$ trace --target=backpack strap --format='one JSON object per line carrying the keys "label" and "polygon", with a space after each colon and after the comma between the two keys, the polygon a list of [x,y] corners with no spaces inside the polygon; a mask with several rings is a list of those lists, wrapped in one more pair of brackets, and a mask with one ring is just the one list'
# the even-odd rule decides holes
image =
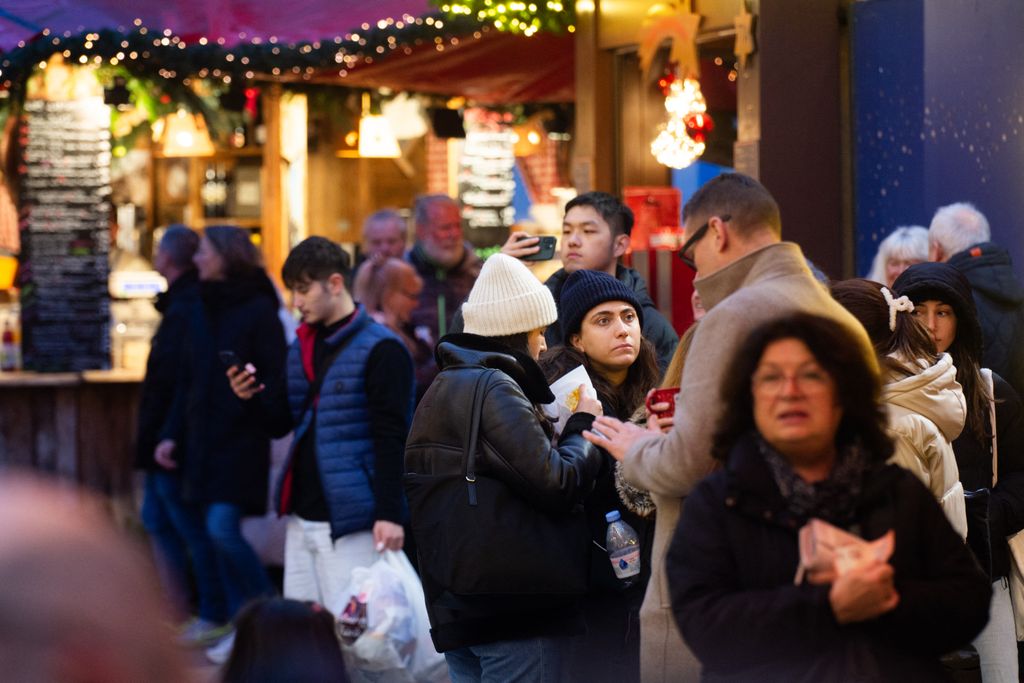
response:
{"label": "backpack strap", "polygon": [[991,432],[992,432],[990,449],[992,454],[992,487],[995,488],[998,478],[998,443],[996,427],[996,416],[995,403],[994,382],[992,370],[988,368],[981,368],[980,372],[987,386],[990,398],[989,405]]}
{"label": "backpack strap", "polygon": [[464,472],[468,488],[468,498],[470,506],[477,506],[476,477],[476,457],[479,434],[479,428],[483,406],[484,389],[490,378],[497,370],[489,369],[478,375],[474,386],[470,420],[464,443]]}

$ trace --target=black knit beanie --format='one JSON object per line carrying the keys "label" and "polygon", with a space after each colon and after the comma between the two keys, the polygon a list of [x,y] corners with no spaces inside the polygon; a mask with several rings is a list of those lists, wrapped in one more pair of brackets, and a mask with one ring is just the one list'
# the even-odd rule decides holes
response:
{"label": "black knit beanie", "polygon": [[622,301],[632,305],[636,312],[642,329],[643,322],[643,310],[642,303],[633,290],[614,277],[604,272],[588,270],[578,270],[570,275],[561,289],[558,305],[560,322],[564,340],[568,343],[570,336],[579,332],[584,316],[593,308],[599,304],[608,301]]}
{"label": "black knit beanie", "polygon": [[940,301],[952,307],[957,319],[956,339],[960,341],[975,360],[980,363],[982,351],[982,336],[971,286],[966,277],[955,267],[947,263],[925,262],[912,265],[893,282],[893,289],[897,296],[907,296],[916,305],[929,300]]}

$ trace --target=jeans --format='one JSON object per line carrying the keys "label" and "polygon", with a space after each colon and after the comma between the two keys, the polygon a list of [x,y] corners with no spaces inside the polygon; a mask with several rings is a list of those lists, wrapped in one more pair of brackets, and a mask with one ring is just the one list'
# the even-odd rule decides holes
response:
{"label": "jeans", "polygon": [[273,595],[275,592],[259,557],[241,533],[242,510],[239,506],[228,503],[213,503],[206,506],[206,529],[212,541],[223,587],[227,598],[228,613],[231,618],[235,617],[242,606],[256,598]]}
{"label": "jeans", "polygon": [[452,683],[561,683],[564,679],[562,673],[564,653],[566,646],[566,639],[546,637],[521,640],[502,641],[450,650],[445,655]]}
{"label": "jeans", "polygon": [[354,532],[332,541],[330,523],[310,521],[292,515],[288,519],[285,542],[284,577],[283,593],[285,598],[317,602],[338,615],[344,607],[344,592],[350,583],[352,570],[358,567],[369,567],[379,559],[380,555],[375,549],[372,531]]}
{"label": "jeans", "polygon": [[142,522],[151,538],[157,558],[157,567],[166,592],[187,611],[190,567],[195,578],[198,597],[199,617],[212,623],[223,623],[227,618],[227,604],[213,547],[205,528],[200,510],[184,502],[181,497],[179,475],[164,471],[153,471],[146,474],[143,503],[141,512]]}
{"label": "jeans", "polygon": [[990,615],[988,623],[972,643],[978,652],[983,683],[1016,683],[1018,679],[1018,661],[1015,625],[1008,580],[1000,577],[992,585],[993,592],[990,607]]}

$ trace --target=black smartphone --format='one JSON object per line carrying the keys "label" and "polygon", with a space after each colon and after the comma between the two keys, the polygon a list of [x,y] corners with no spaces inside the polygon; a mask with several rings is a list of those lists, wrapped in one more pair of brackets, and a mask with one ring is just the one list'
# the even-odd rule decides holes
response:
{"label": "black smartphone", "polygon": [[544,235],[546,236],[539,236],[539,241],[537,245],[539,249],[539,252],[521,257],[521,260],[534,261],[542,261],[554,258],[556,242],[556,236]]}
{"label": "black smartphone", "polygon": [[231,350],[220,350],[218,353],[220,359],[226,368],[237,367],[240,369],[244,369],[245,364],[235,352]]}

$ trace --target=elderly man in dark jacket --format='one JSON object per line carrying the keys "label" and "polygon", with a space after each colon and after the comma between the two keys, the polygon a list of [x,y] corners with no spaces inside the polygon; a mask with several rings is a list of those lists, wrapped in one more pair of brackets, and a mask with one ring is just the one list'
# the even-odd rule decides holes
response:
{"label": "elderly man in dark jacket", "polygon": [[938,209],[929,228],[929,248],[931,261],[947,262],[965,274],[971,285],[984,341],[982,364],[1006,379],[1019,395],[1024,395],[1024,290],[1015,273],[1009,253],[1003,248],[990,241],[991,235],[989,224],[985,216],[969,203],[956,203]]}
{"label": "elderly man in dark jacket", "polygon": [[[472,288],[483,264],[470,244],[464,240],[460,207],[450,196],[439,194],[418,196],[413,207],[416,230],[416,242],[406,254],[406,259],[415,269],[424,282],[416,309],[412,312],[411,321],[417,337],[425,340],[432,348],[439,338],[453,330],[453,319]],[[417,374],[420,385],[417,392],[420,397],[438,371],[432,363],[428,369],[419,368]]]}
{"label": "elderly man in dark jacket", "polygon": [[198,234],[184,226],[174,225],[167,228],[159,244],[153,264],[168,282],[168,290],[157,297],[156,307],[163,317],[151,341],[151,349],[140,394],[136,466],[146,472],[144,499],[141,513],[142,521],[153,542],[162,582],[181,611],[187,614],[190,567],[195,578],[199,602],[199,618],[190,623],[183,635],[187,642],[204,642],[224,633],[219,627],[227,618],[225,601],[213,553],[200,510],[182,500],[180,474],[157,466],[153,457],[159,438],[159,432],[171,410],[177,378],[182,369],[182,349],[189,321],[200,307],[199,282],[192,260],[199,242]]}

